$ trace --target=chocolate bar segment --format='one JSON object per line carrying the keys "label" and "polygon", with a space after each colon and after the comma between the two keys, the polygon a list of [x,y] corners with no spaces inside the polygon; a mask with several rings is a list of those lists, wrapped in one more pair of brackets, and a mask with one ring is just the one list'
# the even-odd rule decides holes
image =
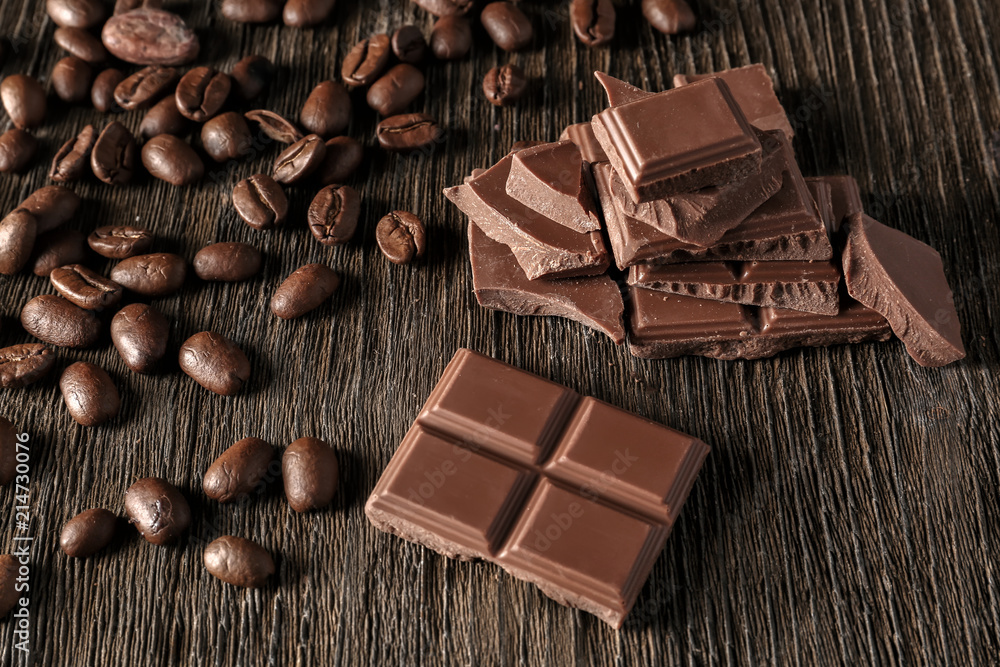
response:
{"label": "chocolate bar segment", "polygon": [[591,122],[583,122],[567,126],[560,135],[559,141],[569,140],[578,146],[584,161],[590,163],[607,162],[608,158],[593,132],[593,128]]}
{"label": "chocolate bar segment", "polygon": [[855,214],[864,212],[857,181],[853,177],[846,175],[837,175],[812,178],[806,179],[808,183],[819,182],[824,183],[830,187],[831,193],[832,219],[829,229],[831,237],[839,231],[844,221]]}
{"label": "chocolate bar segment", "polygon": [[584,179],[584,165],[579,148],[572,141],[563,141],[530,147],[513,153],[511,168],[506,185],[506,193],[517,201],[538,213],[575,231],[583,233],[601,230],[601,225],[590,190]]}
{"label": "chocolate bar segment", "polygon": [[617,78],[610,76],[603,72],[595,72],[595,76],[605,91],[608,101],[609,107],[617,106],[640,100],[650,96],[654,94],[641,89]]}

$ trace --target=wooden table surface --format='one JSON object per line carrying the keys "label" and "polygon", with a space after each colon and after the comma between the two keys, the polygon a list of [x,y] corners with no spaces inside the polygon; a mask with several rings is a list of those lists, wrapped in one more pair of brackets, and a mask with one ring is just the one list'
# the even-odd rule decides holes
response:
{"label": "wooden table surface", "polygon": [[[89,179],[74,186],[86,201],[71,226],[87,232],[100,225],[134,223],[156,231],[159,249],[191,257],[209,241],[253,242],[267,254],[262,276],[244,285],[206,284],[190,278],[182,294],[154,302],[172,321],[171,348],[159,374],[131,374],[106,339],[92,351],[59,350],[57,372],[25,391],[0,391],[0,412],[31,436],[31,525],[26,533],[15,529],[12,488],[0,489],[0,549],[13,550],[15,535],[31,534],[31,661],[13,651],[13,621],[0,622],[0,664],[582,665],[891,663],[990,664],[1000,651],[998,378],[997,286],[1000,275],[997,160],[1000,153],[1000,4],[987,0],[698,0],[701,30],[677,39],[655,33],[643,22],[636,2],[620,3],[614,49],[587,50],[573,39],[566,2],[523,3],[537,28],[534,49],[508,56],[494,47],[479,26],[469,59],[426,66],[427,90],[414,106],[439,118],[449,137],[429,158],[388,156],[373,145],[374,116],[358,93],[350,133],[368,146],[365,163],[352,181],[364,197],[360,232],[349,246],[328,249],[314,241],[302,220],[313,192],[291,187],[292,220],[279,231],[256,232],[238,220],[228,197],[236,180],[267,169],[278,151],[273,144],[229,170],[211,165],[202,184],[181,190],[143,175],[118,190]],[[440,193],[474,168],[494,163],[516,139],[555,139],[566,124],[587,120],[604,104],[591,72],[601,69],[655,91],[668,87],[674,73],[708,71],[765,62],[797,127],[796,147],[805,175],[849,173],[858,178],[869,213],[937,247],[944,259],[968,349],[968,359],[943,369],[919,368],[897,342],[788,352],[768,361],[726,362],[693,358],[646,362],[575,323],[553,318],[520,318],[481,309],[472,294],[462,216]],[[455,349],[471,347],[702,438],[713,447],[680,520],[623,630],[616,632],[589,615],[562,607],[490,564],[455,562],[376,531],[363,516],[364,500]],[[341,2],[330,25],[314,30],[234,25],[220,16],[217,2],[168,3],[200,30],[204,63],[228,68],[244,54],[261,53],[281,65],[281,75],[263,105],[293,116],[315,83],[337,77],[344,52],[360,38],[414,21],[429,34],[431,18],[408,1]],[[277,484],[237,507],[209,502],[199,489],[203,471],[230,443],[253,434],[281,448],[299,436],[318,436],[337,447],[342,486],[332,507],[307,516],[290,511]],[[173,547],[153,547],[128,528],[110,550],[88,560],[69,560],[57,547],[62,522],[84,509],[101,506],[123,514],[123,492],[137,478],[152,475],[172,480],[189,497],[195,519],[189,534]],[[177,370],[176,350],[186,337],[206,329],[236,339],[253,361],[250,384],[234,399],[211,395]],[[123,413],[109,425],[85,430],[70,419],[58,393],[58,370],[77,359],[107,367],[123,395]],[[0,22],[14,45],[1,73],[26,72],[45,79],[59,55],[40,0],[4,0]],[[262,591],[237,590],[211,577],[201,564],[203,546],[222,533],[252,538],[275,554],[278,573]],[[343,273],[345,283],[329,305],[298,321],[280,322],[266,308],[275,285],[298,265],[324,261]],[[48,162],[58,146],[87,123],[105,122],[92,108],[52,102],[34,167],[23,175],[0,175],[0,207],[5,213],[45,181]],[[396,208],[413,210],[428,222],[429,255],[411,268],[389,265],[374,244],[375,221]],[[16,319],[27,299],[53,290],[43,278],[0,277],[0,346],[29,341]],[[534,80],[531,97],[515,109],[497,110],[485,102],[479,85],[490,66],[517,62]],[[122,118],[135,131],[141,112]]]}

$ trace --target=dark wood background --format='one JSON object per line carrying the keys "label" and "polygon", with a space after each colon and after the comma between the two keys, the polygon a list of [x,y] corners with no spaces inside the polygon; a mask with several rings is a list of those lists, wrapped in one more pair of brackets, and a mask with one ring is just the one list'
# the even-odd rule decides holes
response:
{"label": "dark wood background", "polygon": [[[0,392],[0,411],[32,438],[31,640],[36,664],[481,664],[988,664],[1000,652],[998,383],[997,288],[1000,272],[997,159],[1000,149],[1000,4],[985,0],[699,0],[700,31],[670,39],[648,28],[634,3],[618,3],[618,34],[612,49],[587,50],[571,35],[567,2],[522,3],[537,27],[534,49],[509,56],[493,47],[480,27],[470,59],[427,66],[427,92],[413,105],[438,117],[450,134],[429,159],[387,156],[373,146],[374,117],[358,93],[350,133],[370,147],[353,184],[364,194],[361,230],[350,246],[332,249],[316,244],[302,222],[312,191],[292,187],[292,221],[282,230],[260,234],[238,220],[228,198],[236,180],[268,168],[277,151],[274,145],[230,171],[212,167],[201,185],[181,190],[143,176],[117,190],[90,179],[75,186],[86,201],[72,226],[85,231],[109,223],[134,223],[156,230],[159,248],[191,257],[207,242],[251,241],[267,254],[261,277],[240,286],[189,282],[181,295],[154,301],[173,321],[171,351],[159,374],[143,378],[128,371],[106,339],[93,351],[60,350],[57,372],[29,390]],[[805,174],[853,173],[872,215],[939,248],[955,292],[969,358],[945,369],[921,369],[898,343],[793,351],[770,360],[730,363],[694,358],[649,362],[572,322],[489,313],[474,302],[464,240],[465,220],[440,194],[474,168],[494,163],[516,139],[554,139],[567,123],[586,120],[604,105],[591,73],[599,68],[653,90],[667,88],[675,72],[704,72],[756,62],[768,65],[798,129],[797,148]],[[567,610],[491,565],[455,562],[372,529],[363,515],[364,500],[451,355],[466,345],[700,437],[714,447],[687,505],[626,626],[617,633],[587,614]],[[238,26],[222,19],[215,2],[169,3],[201,32],[204,62],[227,68],[247,53],[262,53],[279,63],[283,73],[264,104],[293,116],[315,83],[338,75],[342,55],[359,38],[413,21],[430,33],[431,18],[406,0],[340,1],[330,25],[317,30]],[[285,504],[279,485],[237,508],[208,502],[199,489],[202,472],[225,447],[250,434],[282,447],[299,436],[317,436],[335,444],[342,464],[342,487],[332,508],[298,515]],[[70,561],[57,549],[60,526],[79,511],[100,505],[122,513],[123,492],[137,477],[162,476],[183,488],[195,512],[192,530],[176,547],[153,547],[130,530],[106,554]],[[187,336],[208,328],[232,337],[249,352],[254,373],[244,393],[229,399],[209,394],[177,370],[176,349]],[[80,358],[107,367],[123,394],[122,416],[107,426],[85,430],[70,419],[57,389],[58,369]],[[224,533],[252,538],[274,552],[279,573],[265,590],[241,591],[213,579],[201,565],[203,544]],[[26,72],[45,79],[59,55],[41,0],[3,0],[0,24],[16,47],[1,73]],[[300,321],[280,322],[266,308],[275,285],[299,264],[326,261],[347,278],[332,303]],[[68,107],[53,101],[34,168],[24,175],[0,175],[0,208],[5,213],[41,184],[55,149],[85,124],[104,121],[88,106]],[[430,246],[426,260],[411,267],[391,266],[375,247],[374,223],[393,208],[411,209],[427,221]],[[531,97],[516,109],[496,110],[485,102],[479,85],[488,68],[511,60],[535,81]],[[0,276],[0,346],[28,341],[16,318],[28,298],[53,291],[45,279]],[[0,549],[13,548],[13,491],[0,489]],[[0,665],[25,664],[12,650],[13,623],[0,621]],[[136,131],[140,112],[123,118]]]}

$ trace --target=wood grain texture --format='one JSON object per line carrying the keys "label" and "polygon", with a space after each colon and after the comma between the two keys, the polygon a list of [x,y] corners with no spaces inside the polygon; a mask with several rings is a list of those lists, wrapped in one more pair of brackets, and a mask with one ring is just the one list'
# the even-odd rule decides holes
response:
{"label": "wood grain texture", "polygon": [[[350,133],[370,147],[353,183],[365,197],[359,235],[348,247],[326,248],[313,241],[303,221],[312,191],[291,187],[292,221],[277,232],[257,233],[238,220],[228,197],[236,180],[268,168],[278,150],[272,144],[230,170],[213,167],[200,185],[180,190],[145,176],[118,190],[88,179],[75,187],[86,200],[72,226],[87,232],[100,225],[133,223],[156,230],[159,248],[192,257],[207,242],[251,241],[267,255],[260,279],[236,286],[189,281],[182,295],[154,302],[172,320],[171,351],[160,373],[145,378],[129,372],[106,339],[94,351],[59,351],[60,369],[81,358],[104,365],[122,390],[123,414],[108,426],[86,430],[73,423],[58,396],[57,373],[26,391],[0,391],[0,412],[32,437],[31,661],[12,653],[13,623],[0,621],[0,664],[419,665],[992,664],[1000,653],[998,347],[1000,91],[1000,4],[984,0],[697,0],[701,30],[673,39],[651,31],[634,3],[620,3],[614,49],[587,50],[573,39],[566,2],[523,3],[537,30],[534,49],[509,56],[494,48],[479,26],[470,59],[427,66],[427,92],[415,104],[448,127],[448,140],[426,159],[385,155],[373,146],[374,117],[357,93]],[[591,74],[597,68],[656,91],[669,86],[673,73],[709,71],[754,62],[766,63],[796,124],[798,154],[806,175],[851,173],[859,180],[870,215],[934,245],[944,257],[970,355],[945,369],[923,369],[910,360],[899,343],[788,352],[768,361],[720,362],[695,357],[648,363],[572,322],[489,313],[474,302],[464,240],[465,219],[440,194],[474,168],[493,164],[516,139],[555,139],[564,125],[589,119],[604,103]],[[456,347],[471,347],[699,437],[714,446],[689,501],[626,626],[618,633],[586,614],[565,609],[490,565],[455,562],[372,529],[363,515],[363,501]],[[263,106],[294,116],[314,84],[337,75],[341,57],[358,38],[412,21],[429,33],[431,18],[405,0],[340,1],[330,25],[314,30],[237,26],[222,19],[215,2],[168,3],[201,31],[204,63],[229,68],[245,53],[266,54],[283,68]],[[290,511],[277,484],[235,508],[208,501],[199,490],[202,473],[225,447],[251,434],[281,447],[306,434],[333,442],[341,459],[342,487],[332,508],[305,516]],[[124,491],[137,477],[159,475],[178,484],[193,504],[194,528],[176,547],[154,548],[130,531],[100,557],[71,562],[57,548],[60,526],[79,511],[100,505],[121,513]],[[252,359],[253,375],[245,392],[231,399],[210,395],[177,370],[176,350],[187,336],[209,328],[235,339]],[[200,563],[206,541],[227,533],[256,540],[274,553],[279,571],[269,588],[239,591],[212,578]],[[45,79],[59,57],[41,1],[4,0],[0,20],[15,47],[1,73],[27,72]],[[280,322],[266,310],[273,288],[298,265],[325,261],[346,277],[333,302],[299,321]],[[0,208],[5,213],[46,180],[47,162],[65,139],[100,116],[91,109],[52,103],[34,169],[23,175],[0,175]],[[375,247],[374,224],[395,208],[413,210],[428,222],[429,256],[412,268],[390,265]],[[52,291],[46,280],[24,275],[0,278],[0,346],[29,341],[16,317],[28,298]],[[481,96],[481,78],[491,66],[511,60],[536,82],[529,100],[514,109],[495,110]],[[13,491],[0,489],[0,549],[14,547]],[[121,117],[136,131],[141,113]]]}

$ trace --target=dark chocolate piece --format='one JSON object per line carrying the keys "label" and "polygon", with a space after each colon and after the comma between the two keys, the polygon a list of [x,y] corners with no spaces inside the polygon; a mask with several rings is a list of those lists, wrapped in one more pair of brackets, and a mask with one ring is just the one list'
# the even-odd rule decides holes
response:
{"label": "dark chocolate piece", "polygon": [[595,72],[595,76],[606,92],[609,107],[617,106],[640,100],[650,96],[654,94],[641,89],[626,82],[608,75],[602,72]]}
{"label": "dark chocolate piece", "polygon": [[591,122],[583,122],[567,126],[560,135],[559,141],[568,140],[577,145],[581,152],[584,161],[590,163],[607,162],[608,158],[593,132],[593,128]]}
{"label": "dark chocolate piece", "polygon": [[616,628],[621,626],[661,551],[709,449],[701,441],[476,353],[462,349],[457,352],[366,503],[366,515],[376,527],[457,559],[488,559],[517,577],[535,584],[556,602],[588,611]]}
{"label": "dark chocolate piece", "polygon": [[714,77],[724,80],[728,85],[734,98],[752,125],[762,130],[782,130],[790,140],[794,138],[794,130],[789,122],[788,117],[775,92],[773,81],[763,64],[753,64],[748,66],[736,68],[714,73],[689,75],[679,74],[675,75],[673,81],[675,87],[679,87]]}
{"label": "dark chocolate piece", "polygon": [[830,187],[832,215],[828,230],[832,238],[840,229],[845,219],[857,213],[863,213],[863,207],[857,182],[853,177],[846,175],[829,176],[808,178],[805,180],[811,185],[815,182],[824,183]]}
{"label": "dark chocolate piece", "polygon": [[600,230],[601,225],[590,190],[584,178],[584,165],[579,148],[569,140],[527,148],[514,153],[510,172],[506,185],[506,193],[520,203],[550,219],[578,232],[583,233]]}

